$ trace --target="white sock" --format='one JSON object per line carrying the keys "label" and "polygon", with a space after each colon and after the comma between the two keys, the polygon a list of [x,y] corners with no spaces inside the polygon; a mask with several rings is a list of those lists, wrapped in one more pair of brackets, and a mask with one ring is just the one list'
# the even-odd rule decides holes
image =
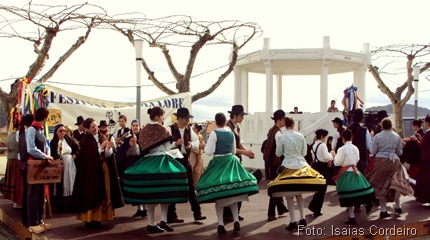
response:
{"label": "white sock", "polygon": [[293,196],[286,198],[288,208],[289,210],[290,217],[290,221],[291,223],[296,222],[295,217],[295,212],[294,214],[295,209],[294,200]]}
{"label": "white sock", "polygon": [[161,214],[161,221],[163,221],[167,223],[167,219],[168,209],[169,204],[160,204]]}
{"label": "white sock", "polygon": [[230,207],[233,217],[234,222],[238,222],[239,220],[238,207],[237,203],[234,203],[230,205]]}
{"label": "white sock", "polygon": [[380,205],[380,211],[382,212],[386,212],[387,211],[386,208],[386,200],[382,199],[379,199]]}
{"label": "white sock", "polygon": [[304,201],[302,195],[297,195],[299,196],[296,196],[297,203],[300,215],[300,220],[304,219],[305,218],[304,215]]}
{"label": "white sock", "polygon": [[347,207],[349,215],[349,218],[355,218],[354,209],[354,207],[350,206],[352,207]]}
{"label": "white sock", "polygon": [[395,197],[395,208],[400,208],[400,193],[397,191],[396,190]]}
{"label": "white sock", "polygon": [[224,211],[224,207],[223,206],[219,206],[219,205],[216,201],[215,203],[215,208],[218,220],[218,225],[224,226],[223,215]]}
{"label": "white sock", "polygon": [[143,211],[144,209],[144,205],[143,204],[139,204],[138,206],[138,210]]}
{"label": "white sock", "polygon": [[155,209],[156,204],[146,204],[148,220],[148,225],[153,226],[155,226],[156,225],[154,217]]}

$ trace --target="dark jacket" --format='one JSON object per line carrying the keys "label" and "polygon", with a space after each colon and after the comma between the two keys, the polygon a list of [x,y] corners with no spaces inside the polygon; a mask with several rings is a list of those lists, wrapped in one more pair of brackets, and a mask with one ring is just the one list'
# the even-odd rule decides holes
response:
{"label": "dark jacket", "polygon": [[352,139],[352,143],[358,148],[360,160],[357,164],[357,168],[359,169],[361,173],[365,175],[366,173],[365,171],[367,166],[369,155],[369,151],[367,150],[366,143],[366,135],[367,129],[356,122],[353,122],[347,129],[351,130],[353,138]]}
{"label": "dark jacket", "polygon": [[[102,200],[106,198],[105,193],[105,184],[102,165],[103,158],[98,151],[98,143],[90,133],[86,133],[80,142],[80,152],[79,156],[75,161],[77,170],[72,199],[72,212],[77,213],[82,213],[95,208],[101,204]],[[123,199],[119,183],[117,170],[114,155],[106,159],[108,166],[110,181],[110,192],[113,208],[118,208],[124,206]]]}

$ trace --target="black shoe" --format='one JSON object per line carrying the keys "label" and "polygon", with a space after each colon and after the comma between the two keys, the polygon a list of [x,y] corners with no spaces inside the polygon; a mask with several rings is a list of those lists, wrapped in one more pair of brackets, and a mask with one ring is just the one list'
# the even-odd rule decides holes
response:
{"label": "black shoe", "polygon": [[194,220],[197,221],[208,219],[204,216],[201,215],[201,214],[197,216],[194,216]]}
{"label": "black shoe", "polygon": [[224,227],[225,226],[219,225],[218,224],[218,228],[217,231],[218,235],[225,235],[227,232]]}
{"label": "black shoe", "polygon": [[349,225],[356,225],[356,221],[355,217],[353,218],[349,218],[346,220],[344,222]]}
{"label": "black shoe", "polygon": [[390,216],[387,212],[387,211],[383,212],[380,212],[380,219],[382,219],[386,218]]}
{"label": "black shoe", "polygon": [[168,232],[173,232],[174,230],[173,228],[169,226],[166,222],[162,221],[161,221],[159,225],[159,227],[163,229]]}
{"label": "black shoe", "polygon": [[373,206],[372,202],[368,202],[365,206],[366,212],[366,214],[369,214],[371,211]]}
{"label": "black shoe", "polygon": [[88,228],[93,229],[98,229],[102,227],[101,222],[97,221],[92,221],[90,222],[85,222],[85,226]]}
{"label": "black shoe", "polygon": [[395,208],[395,212],[399,214],[402,214],[402,209],[400,208]]}
{"label": "black shoe", "polygon": [[167,223],[183,223],[184,221],[184,219],[181,219],[177,217],[173,219],[169,219],[168,218]]}
{"label": "black shoe", "polygon": [[278,215],[284,215],[282,214],[286,213],[290,211],[285,207],[284,207],[279,210],[278,211]]}
{"label": "black shoe", "polygon": [[243,217],[239,215],[238,217],[239,221],[243,221],[245,219]]}
{"label": "black shoe", "polygon": [[140,210],[138,209],[134,215],[131,217],[135,218],[139,217],[143,218],[147,216],[147,210]]}
{"label": "black shoe", "polygon": [[239,222],[235,222],[234,224],[234,228],[233,231],[235,232],[239,232],[240,230],[240,223]]}
{"label": "black shoe", "polygon": [[309,207],[307,208],[312,212],[314,217],[318,217],[322,215],[323,215],[320,210],[321,210],[321,209],[317,211]]}
{"label": "black shoe", "polygon": [[287,230],[294,231],[298,230],[298,226],[297,222],[293,222],[289,224],[285,229]]}
{"label": "black shoe", "polygon": [[361,210],[361,206],[359,204],[358,206],[354,206],[354,213],[359,213],[363,210]]}
{"label": "black shoe", "polygon": [[148,225],[147,227],[147,231],[150,233],[161,233],[165,231],[158,226],[157,225],[153,226]]}
{"label": "black shoe", "polygon": [[307,226],[307,223],[305,219],[302,219],[300,220],[298,225],[305,226]]}

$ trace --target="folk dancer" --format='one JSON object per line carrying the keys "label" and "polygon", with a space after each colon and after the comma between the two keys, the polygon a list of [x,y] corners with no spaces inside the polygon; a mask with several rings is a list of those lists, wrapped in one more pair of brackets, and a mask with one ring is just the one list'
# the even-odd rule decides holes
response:
{"label": "folk dancer", "polygon": [[[147,110],[151,120],[139,133],[138,143],[140,147],[140,159],[134,164],[126,169],[122,181],[125,203],[138,204],[146,204],[148,215],[148,222],[147,231],[151,233],[160,233],[166,231],[171,232],[175,230],[167,223],[168,219],[168,207],[170,203],[182,203],[187,202],[189,195],[187,169],[179,162],[171,156],[169,152],[172,142],[172,136],[162,124],[164,120],[164,110],[158,106]],[[155,222],[154,213],[156,204],[160,204],[161,212],[161,220],[159,226]],[[133,147],[136,143],[136,138],[130,138],[130,146]]]}
{"label": "folk dancer", "polygon": [[[282,110],[278,110],[274,112],[272,119],[273,119],[275,123],[273,127],[269,131],[267,135],[267,139],[266,144],[264,148],[263,154],[263,158],[267,169],[266,174],[266,179],[274,180],[278,174],[276,170],[281,164],[283,158],[278,157],[275,155],[276,147],[276,140],[282,135],[281,128],[285,127],[285,112]],[[276,207],[278,211],[278,215],[282,215],[286,212],[288,212],[288,210],[284,204],[282,197],[270,197],[268,209],[268,221],[272,221],[277,219],[275,212]]]}
{"label": "folk dancer", "polygon": [[203,203],[207,203],[214,202],[218,220],[217,234],[222,235],[227,233],[224,226],[223,213],[223,207],[230,207],[234,220],[234,227],[233,232],[240,232],[239,216],[237,202],[247,201],[249,195],[258,194],[257,180],[253,175],[244,169],[235,155],[235,141],[233,133],[229,129],[225,127],[226,121],[226,117],[222,112],[215,115],[215,120],[218,128],[210,133],[207,144],[205,148],[205,153],[209,155],[213,155],[213,157],[197,185],[198,202]]}
{"label": "folk dancer", "polygon": [[[278,138],[275,155],[279,157],[283,155],[284,159],[281,166],[278,170],[279,174],[275,179],[268,184],[268,194],[272,197],[278,197],[285,196],[286,198],[290,216],[290,222],[286,229],[295,231],[298,230],[298,225],[305,226],[307,225],[304,215],[304,202],[302,194],[308,192],[316,192],[320,191],[326,187],[326,181],[322,175],[310,167],[304,157],[307,153],[307,146],[305,138],[301,133],[294,131],[295,121],[290,117],[286,117],[285,122],[287,131]],[[298,224],[296,221],[294,210],[294,197],[296,198],[300,216],[300,220]]]}
{"label": "folk dancer", "polygon": [[[187,108],[178,108],[176,113],[173,114],[177,117],[177,121],[172,125],[167,128],[173,137],[173,141],[172,148],[179,150],[183,157],[177,159],[187,170],[188,181],[189,187],[189,200],[195,221],[204,220],[207,218],[202,215],[200,206],[198,202],[197,202],[191,166],[189,162],[189,158],[191,150],[197,150],[205,147],[204,143],[200,145],[197,135],[191,129],[188,125],[192,116]],[[176,203],[169,204],[168,217],[168,223],[181,223],[185,221],[178,217],[176,211]]]}

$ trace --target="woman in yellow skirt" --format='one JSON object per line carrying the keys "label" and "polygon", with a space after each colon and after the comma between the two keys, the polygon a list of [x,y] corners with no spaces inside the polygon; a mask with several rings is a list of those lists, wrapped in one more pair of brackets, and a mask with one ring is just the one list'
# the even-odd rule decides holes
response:
{"label": "woman in yellow skirt", "polygon": [[[287,130],[284,134],[277,139],[275,154],[279,157],[283,155],[284,159],[281,166],[278,170],[279,174],[275,179],[268,184],[268,194],[272,197],[278,197],[285,196],[287,201],[288,208],[290,211],[290,222],[286,229],[289,230],[298,230],[298,225],[304,226],[308,225],[304,217],[304,201],[301,193],[312,192],[318,192],[326,187],[326,181],[322,175],[310,167],[304,157],[307,153],[307,144],[305,138],[301,133],[294,131],[295,121],[290,117],[286,117],[285,122]],[[300,219],[299,223],[296,222],[294,210],[294,197],[296,198],[298,207],[300,214]]]}

